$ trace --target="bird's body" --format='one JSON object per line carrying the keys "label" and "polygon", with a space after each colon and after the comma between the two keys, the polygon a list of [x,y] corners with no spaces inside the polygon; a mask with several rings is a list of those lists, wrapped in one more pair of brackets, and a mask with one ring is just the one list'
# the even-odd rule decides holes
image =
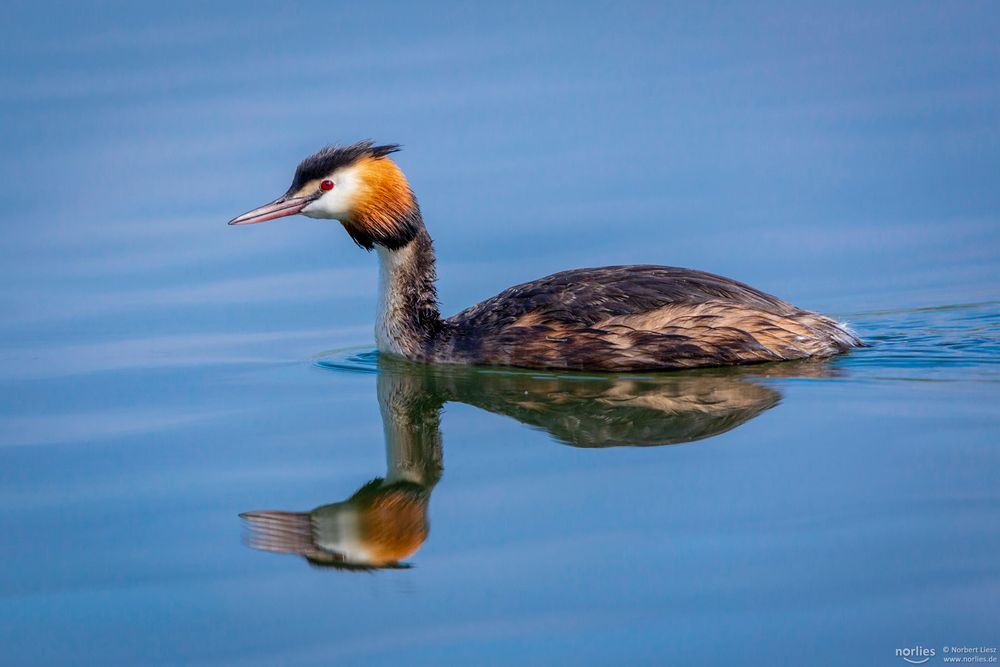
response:
{"label": "bird's body", "polygon": [[566,271],[511,288],[445,321],[446,344],[437,346],[440,361],[560,369],[619,371],[727,365],[833,355],[855,345],[857,340],[829,318],[805,311],[740,283],[718,276],[684,268],[632,265]]}
{"label": "bird's body", "polygon": [[437,305],[435,263],[432,243],[402,172],[386,155],[396,149],[363,142],[350,147],[326,149],[302,162],[288,194],[271,204],[234,219],[231,224],[244,224],[296,213],[339,219],[358,245],[379,251],[380,279],[376,339],[379,350],[418,362],[505,366],[567,370],[618,371],[692,368],[831,356],[861,345],[861,341],[842,325],[825,316],[804,310],[740,282],[695,270],[662,266],[634,265],[564,271],[508,289],[449,318],[441,319]]}

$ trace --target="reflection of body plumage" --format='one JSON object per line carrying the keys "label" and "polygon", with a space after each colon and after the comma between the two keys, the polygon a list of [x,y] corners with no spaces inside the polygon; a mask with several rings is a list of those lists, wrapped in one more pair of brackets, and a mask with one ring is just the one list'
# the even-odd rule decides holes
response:
{"label": "reflection of body plumage", "polygon": [[387,155],[397,148],[364,142],[347,147],[329,147],[300,163],[290,190],[275,202],[233,219],[230,224],[248,224],[299,213],[312,217],[338,219],[359,246],[378,250],[381,263],[380,296],[376,333],[379,350],[419,362],[609,371],[688,368],[831,356],[862,344],[852,333],[829,317],[801,309],[737,281],[695,270],[657,266],[621,266],[567,271],[515,286],[448,319],[441,319],[437,305],[434,252],[418,207],[403,174]]}

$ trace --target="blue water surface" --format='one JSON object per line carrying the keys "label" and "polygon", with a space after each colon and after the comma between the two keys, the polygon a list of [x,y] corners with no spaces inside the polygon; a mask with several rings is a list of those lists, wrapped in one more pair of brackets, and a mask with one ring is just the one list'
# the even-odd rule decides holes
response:
{"label": "blue water surface", "polygon": [[[975,645],[1000,646],[1000,43],[1000,10],[993,3],[237,3],[16,2],[5,5],[0,57],[0,508],[0,663],[14,665],[419,665],[902,664],[897,648]],[[285,191],[298,160],[327,143],[367,138],[405,144],[397,159],[412,181],[438,252],[442,309],[449,315],[512,284],[562,269],[634,262],[688,266],[723,274],[848,321],[871,346],[826,362],[661,375],[616,376],[424,369],[381,363],[371,354],[376,260],[353,245],[336,222],[291,218],[241,229],[225,221]],[[407,451],[420,461],[418,514],[431,526],[397,568],[352,569],[295,556],[296,532],[262,528],[239,514],[264,510],[302,512],[347,501],[369,481],[408,467]]]}

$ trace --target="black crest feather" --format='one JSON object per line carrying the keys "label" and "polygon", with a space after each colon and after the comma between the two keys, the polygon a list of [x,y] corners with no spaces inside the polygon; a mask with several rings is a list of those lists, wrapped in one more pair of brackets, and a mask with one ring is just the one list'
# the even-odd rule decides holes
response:
{"label": "black crest feather", "polygon": [[329,145],[316,153],[304,159],[297,167],[293,181],[288,191],[289,194],[296,191],[309,181],[325,177],[336,169],[350,165],[362,158],[381,158],[400,150],[401,146],[397,144],[377,145],[370,138],[348,146]]}

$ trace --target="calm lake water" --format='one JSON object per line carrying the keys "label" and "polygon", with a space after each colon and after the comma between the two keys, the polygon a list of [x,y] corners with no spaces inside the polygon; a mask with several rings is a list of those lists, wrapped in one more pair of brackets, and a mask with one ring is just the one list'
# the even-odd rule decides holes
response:
{"label": "calm lake water", "polygon": [[[729,8],[536,6],[240,5],[30,5],[13,6],[0,56],[0,185],[5,203],[0,215],[0,664],[337,665],[903,664],[896,648],[1000,644],[1000,106],[999,12],[988,3],[890,8],[759,5]],[[514,284],[562,269],[632,262],[690,266],[730,276],[848,321],[871,346],[832,360],[684,373],[619,376],[422,368],[379,360],[371,353],[376,267],[334,222],[291,219],[230,229],[224,221],[285,191],[297,161],[324,144],[367,138],[406,144],[399,159],[421,201],[438,253],[442,309],[449,314]],[[394,568],[368,570],[330,561],[301,532],[299,513],[314,510],[323,540],[351,548],[343,522],[376,511],[386,553],[407,553]]]}

